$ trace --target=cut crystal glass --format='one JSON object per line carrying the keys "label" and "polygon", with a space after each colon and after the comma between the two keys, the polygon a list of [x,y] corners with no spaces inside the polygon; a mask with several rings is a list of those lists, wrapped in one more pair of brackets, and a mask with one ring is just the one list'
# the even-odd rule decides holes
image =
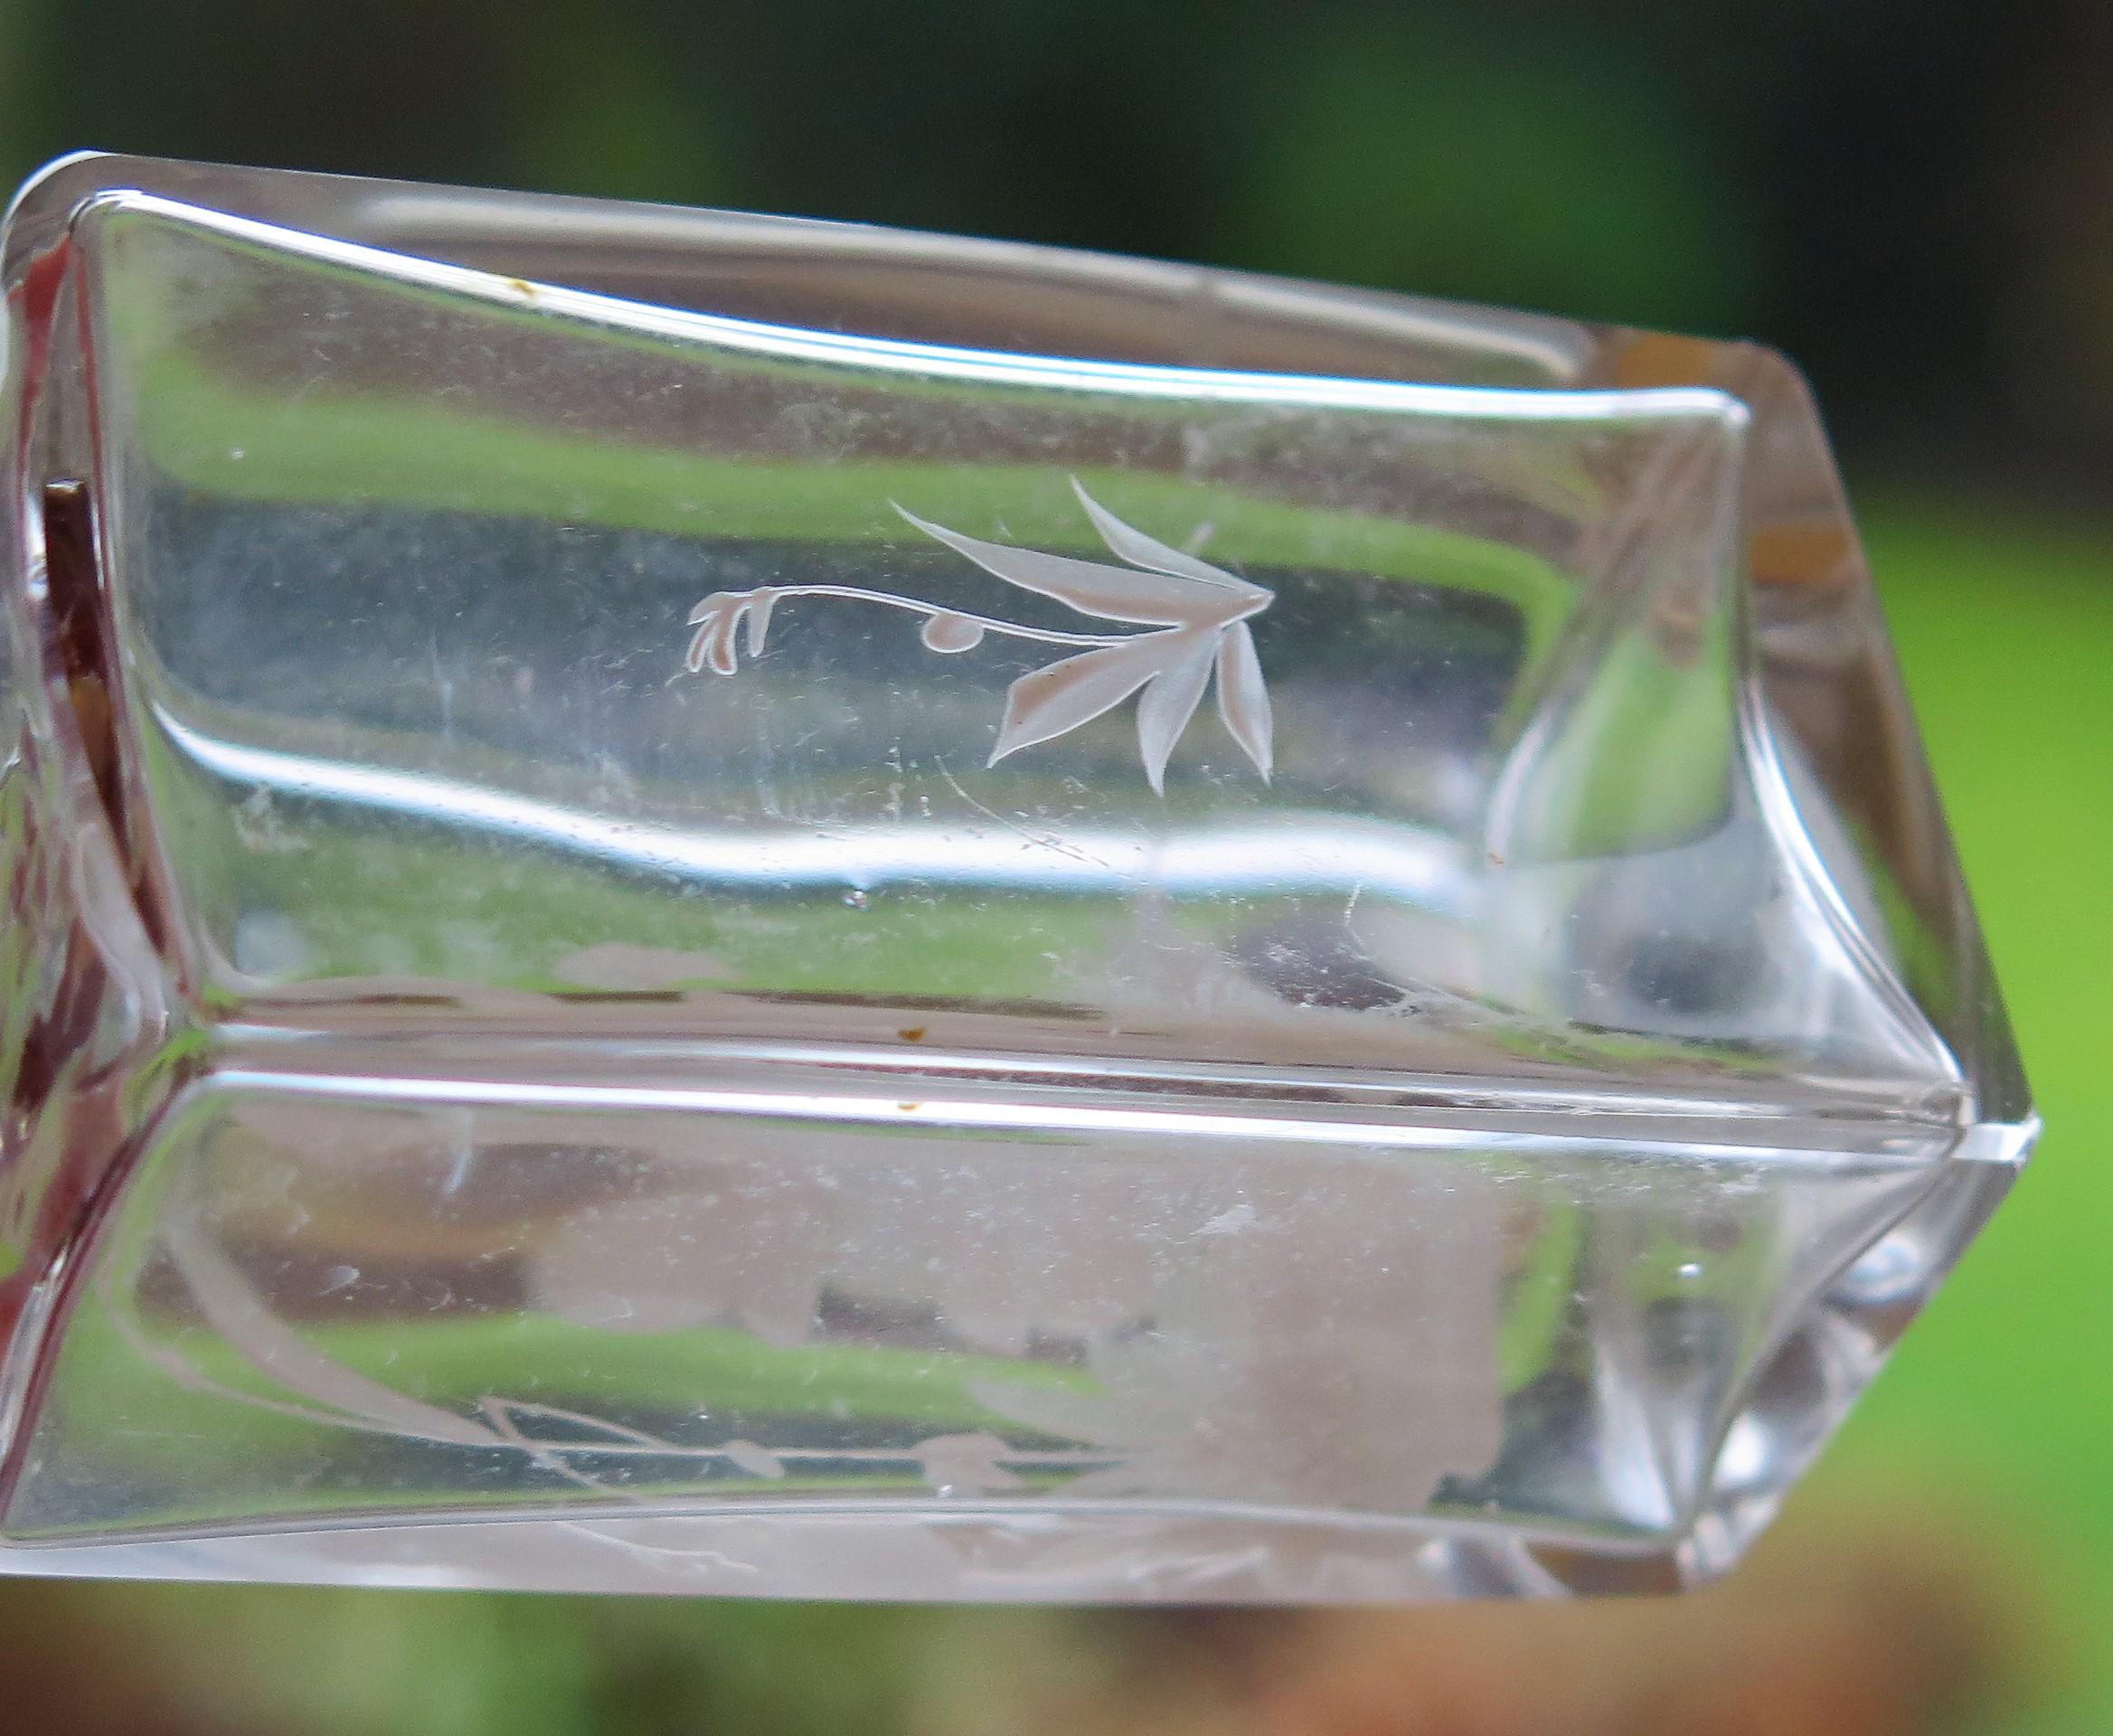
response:
{"label": "cut crystal glass", "polygon": [[89,156],[34,180],[8,218],[4,1013],[0,1013],[0,1571],[876,1598],[1334,1600],[1672,1586],[1734,1560],[2014,1175],[2035,1124],[1825,442],[1798,376],[1769,351],[1203,270],[852,226]]}

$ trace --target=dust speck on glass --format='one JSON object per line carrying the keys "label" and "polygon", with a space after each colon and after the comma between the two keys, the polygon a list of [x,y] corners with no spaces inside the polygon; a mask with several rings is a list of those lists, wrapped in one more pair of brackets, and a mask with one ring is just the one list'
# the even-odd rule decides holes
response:
{"label": "dust speck on glass", "polygon": [[2036,1124],[1816,415],[1797,373],[1766,350],[1272,279],[847,226],[91,156],[45,171],[6,220],[0,788],[0,1571],[942,1599],[1348,1600],[1666,1588],[1708,1578],[1745,1549],[2018,1171]]}

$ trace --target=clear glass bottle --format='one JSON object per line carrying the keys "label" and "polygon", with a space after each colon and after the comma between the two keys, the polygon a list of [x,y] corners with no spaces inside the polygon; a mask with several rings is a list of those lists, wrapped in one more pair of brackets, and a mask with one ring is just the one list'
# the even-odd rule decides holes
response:
{"label": "clear glass bottle", "polygon": [[1345,1599],[1675,1585],[1734,1559],[2014,1175],[2034,1124],[1825,443],[1801,382],[1770,352],[1162,265],[846,226],[90,156],[45,171],[8,219],[4,1007],[0,1038],[0,1570],[888,1598]]}

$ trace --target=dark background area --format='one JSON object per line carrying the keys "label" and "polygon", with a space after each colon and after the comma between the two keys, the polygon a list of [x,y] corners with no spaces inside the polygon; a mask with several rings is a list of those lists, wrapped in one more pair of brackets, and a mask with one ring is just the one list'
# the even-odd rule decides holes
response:
{"label": "dark background area", "polygon": [[0,1583],[0,1731],[446,1736],[914,1731],[945,1736],[1164,1731],[1178,1736],[1561,1736],[2101,1732],[2113,1727],[2113,1382],[2107,1378],[2113,1070],[2107,1067],[2113,834],[2113,5],[2060,0],[2006,9],[1938,0],[1267,5],[654,0],[597,8],[521,0],[278,4],[259,0],[0,0],[0,178],[81,146],[867,220],[1208,261],[1775,343],[1812,373],[1858,501],[1888,609],[2051,1135],[2027,1177],[1748,1566],[1701,1598],[1596,1607],[1224,1618]]}
{"label": "dark background area", "polygon": [[1998,9],[1958,0],[1587,0],[1382,6],[1329,0],[1135,5],[1135,0],[796,0],[781,5],[652,0],[602,8],[526,0],[373,0],[358,6],[249,0],[12,0],[1,10],[0,166],[15,178],[52,154],[80,146],[795,212],[1066,243],[1307,275],[1778,344],[1811,371],[1856,468],[2091,500],[2113,438],[2113,7],[2086,0]]}

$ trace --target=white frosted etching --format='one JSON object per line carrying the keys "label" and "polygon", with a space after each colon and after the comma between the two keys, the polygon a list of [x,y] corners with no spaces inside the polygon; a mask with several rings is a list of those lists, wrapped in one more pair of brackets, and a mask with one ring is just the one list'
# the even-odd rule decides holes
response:
{"label": "white frosted etching", "polygon": [[1140,633],[1075,633],[957,610],[896,592],[826,583],[712,593],[693,609],[685,667],[731,675],[738,669],[737,638],[744,638],[750,657],[762,655],[775,609],[788,599],[825,598],[877,604],[923,615],[922,643],[932,651],[951,655],[970,651],[989,633],[1082,649],[1014,681],[989,763],[1068,733],[1138,694],[1137,719],[1141,760],[1153,790],[1163,793],[1166,762],[1216,674],[1219,712],[1226,729],[1267,781],[1273,763],[1271,705],[1247,620],[1269,608],[1274,592],[1146,534],[1097,504],[1074,476],[1073,492],[1122,567],[981,541],[895,508],[907,522],[1007,583],[1056,600],[1087,617],[1150,628]]}

